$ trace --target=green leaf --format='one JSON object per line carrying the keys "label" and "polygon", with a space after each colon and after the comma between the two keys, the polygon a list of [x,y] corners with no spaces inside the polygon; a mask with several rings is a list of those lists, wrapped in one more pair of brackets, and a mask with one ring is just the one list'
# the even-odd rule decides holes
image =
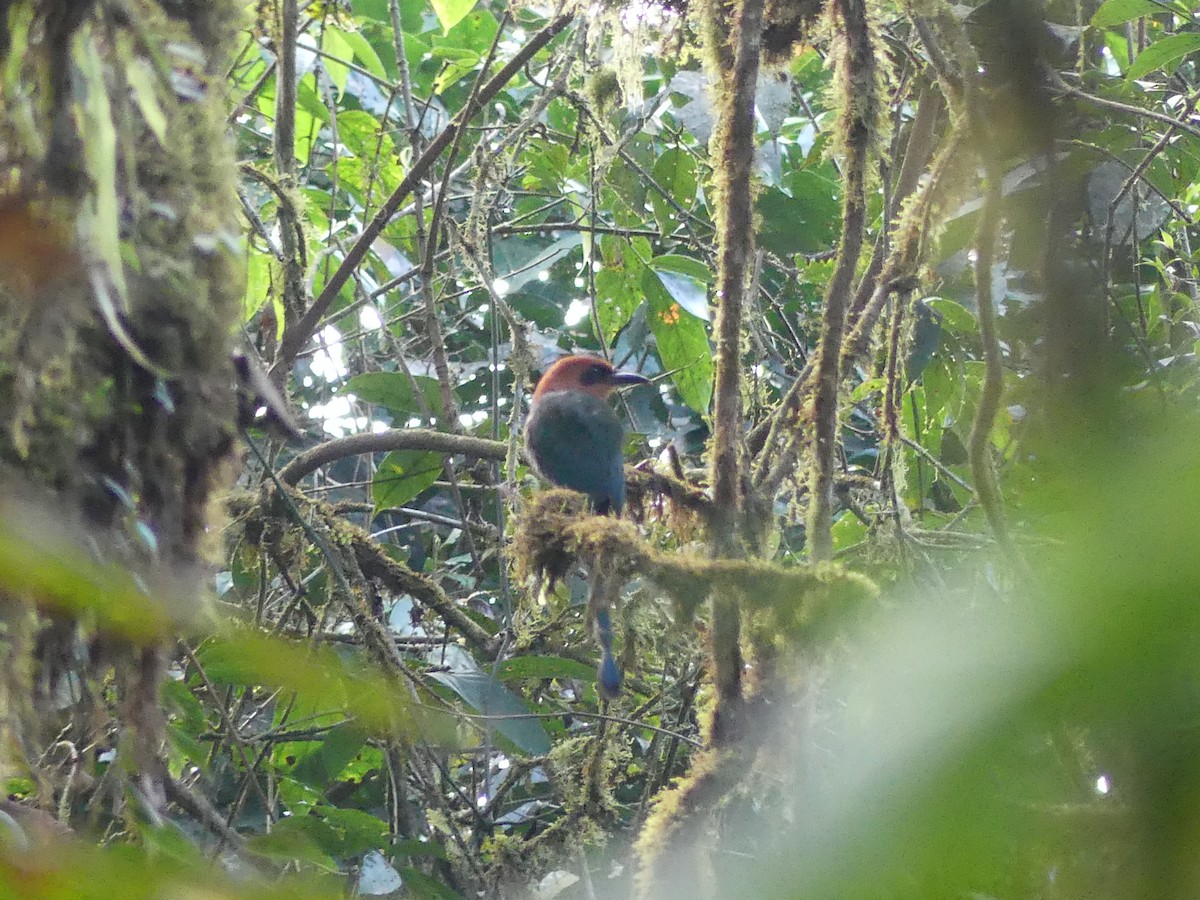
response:
{"label": "green leaf", "polygon": [[327,25],[323,31],[321,48],[325,55],[321,57],[321,62],[337,92],[338,99],[343,95],[350,69],[347,63],[355,57],[353,49],[345,37],[345,33],[335,26]]}
{"label": "green leaf", "polygon": [[640,237],[628,240],[612,235],[602,235],[599,246],[602,268],[595,274],[596,304],[597,316],[602,334],[596,337],[607,345],[612,342],[644,300],[641,284],[645,268],[643,260],[649,258],[651,251],[648,240]]}
{"label": "green leaf", "polygon": [[500,717],[490,722],[492,727],[507,738],[518,749],[530,755],[542,755],[550,751],[550,738],[542,724],[532,716],[526,704],[498,681],[485,672],[433,672],[431,677],[448,687],[479,713]]}
{"label": "green leaf", "polygon": [[406,868],[399,871],[406,891],[406,896],[411,897],[415,900],[465,900],[462,896],[444,884],[414,868]]}
{"label": "green leaf", "polygon": [[320,746],[320,754],[328,780],[333,780],[338,778],[350,762],[354,760],[366,742],[367,734],[359,727],[353,723],[346,723],[333,729],[326,734]]}
{"label": "green leaf", "polygon": [[355,856],[386,845],[388,840],[388,825],[379,818],[365,811],[351,808],[333,808],[322,805],[317,812],[334,833],[332,843],[321,843],[322,848],[332,856],[339,857]]}
{"label": "green leaf", "polygon": [[1150,0],[1107,0],[1099,8],[1092,17],[1089,24],[1095,27],[1102,28],[1125,23],[1136,18],[1165,12],[1163,6]]}
{"label": "green leaf", "polygon": [[582,236],[577,232],[565,232],[548,241],[544,239],[528,240],[507,240],[496,243],[494,270],[507,284],[510,292],[519,290],[529,283],[538,279],[539,273],[546,270],[575,250],[582,244]]}
{"label": "green leaf", "polygon": [[711,273],[705,265],[697,260],[677,255],[664,255],[651,260],[649,266],[654,270],[663,286],[675,301],[684,309],[693,315],[705,321],[710,321],[711,317],[708,301],[708,286],[712,280]]}
{"label": "green leaf", "polygon": [[[440,406],[440,388],[436,379],[426,376],[414,376],[410,379],[404,372],[370,372],[351,377],[344,388],[362,401],[387,408],[397,420],[438,410]],[[413,389],[414,381],[424,400],[424,410]]]}
{"label": "green leaf", "polygon": [[825,250],[833,245],[840,222],[839,188],[834,182],[810,170],[801,170],[793,174],[788,180],[789,193],[773,187],[762,190],[756,202],[756,210],[761,222],[760,240],[764,248],[781,256],[789,256],[795,253],[811,253]]}
{"label": "green leaf", "polygon": [[648,319],[657,344],[659,356],[665,368],[672,371],[672,380],[683,402],[702,415],[707,415],[711,401],[713,384],[713,360],[706,330],[703,321],[684,310],[671,296],[660,282],[658,274],[646,268],[642,283],[649,304]]}
{"label": "green leaf", "polygon": [[514,657],[500,662],[495,673],[500,680],[524,679],[528,678],[543,679],[568,678],[584,680],[594,680],[596,672],[594,668],[578,661],[555,656],[537,656]]}
{"label": "green leaf", "polygon": [[351,6],[355,16],[370,18],[386,23],[390,23],[388,0],[352,0]]}
{"label": "green leaf", "polygon": [[1193,52],[1200,49],[1200,33],[1189,32],[1166,37],[1155,42],[1138,55],[1125,74],[1126,80],[1134,80],[1154,71],[1167,68],[1170,64]]}
{"label": "green leaf", "polygon": [[443,845],[434,841],[426,841],[415,839],[399,840],[392,845],[391,852],[393,858],[402,856],[413,857],[431,857],[439,859],[448,859],[448,855]]}
{"label": "green leaf", "polygon": [[301,860],[336,872],[336,865],[323,849],[322,845],[333,842],[336,837],[328,825],[318,817],[307,815],[294,815],[277,821],[270,834],[254,835],[247,839],[247,847],[257,854],[271,858],[283,860]]}
{"label": "green leaf", "polygon": [[311,99],[316,97],[315,84],[315,77],[311,72],[304,75],[297,87],[297,104],[294,110],[295,130],[294,156],[301,165],[307,165],[320,128],[319,121],[310,109],[312,104],[300,102],[307,96]]}
{"label": "green leaf", "polygon": [[284,639],[246,631],[239,631],[206,642],[197,652],[197,658],[210,679],[221,684],[258,685],[290,689],[298,694],[297,706],[354,715],[360,727],[375,733],[415,733],[419,728],[427,739],[452,743],[451,723],[444,715],[427,716],[407,703],[390,678],[353,655],[344,660],[328,647],[313,648]]}
{"label": "green leaf", "polygon": [[89,201],[81,206],[78,219],[81,233],[87,237],[89,255],[104,263],[106,276],[111,280],[122,310],[126,304],[127,291],[120,245],[120,203],[117,196],[117,137],[104,76],[105,67],[95,42],[89,33],[75,57],[80,72],[72,80],[83,147],[82,158],[92,189]]}
{"label": "green leaf", "polygon": [[[689,211],[695,203],[697,188],[696,166],[694,156],[679,148],[672,148],[663,153],[656,162],[652,174],[655,182],[666,190],[677,205]],[[649,196],[656,220],[664,234],[670,234],[679,224],[679,213],[659,191],[653,189]]]}
{"label": "green leaf", "polygon": [[856,516],[847,511],[842,514],[832,526],[831,533],[835,550],[843,550],[866,539],[867,535],[867,528]]}
{"label": "green leaf", "polygon": [[364,110],[347,110],[339,114],[338,127],[339,139],[355,156],[365,160],[373,160],[377,157],[392,159],[396,154],[394,142],[391,136],[377,118]]}
{"label": "green leaf", "polygon": [[246,271],[247,278],[246,287],[243,299],[243,321],[248,322],[257,314],[266,302],[270,294],[271,278],[271,258],[266,254],[251,251],[247,258]]}
{"label": "green leaf", "polygon": [[448,34],[450,30],[467,16],[476,4],[476,0],[431,0],[431,4],[443,28],[443,33]]}
{"label": "green leaf", "polygon": [[372,481],[372,497],[377,510],[402,506],[433,485],[444,469],[443,459],[439,453],[413,450],[392,451],[384,457]]}
{"label": "green leaf", "polygon": [[346,43],[352,50],[355,58],[370,74],[379,79],[386,81],[388,77],[383,64],[377,52],[367,39],[360,32],[354,31],[342,32],[342,37]]}
{"label": "green leaf", "polygon": [[963,334],[978,334],[978,324],[974,314],[964,306],[953,300],[935,297],[925,300],[926,305],[938,313],[941,317],[941,323],[943,327],[952,332]]}

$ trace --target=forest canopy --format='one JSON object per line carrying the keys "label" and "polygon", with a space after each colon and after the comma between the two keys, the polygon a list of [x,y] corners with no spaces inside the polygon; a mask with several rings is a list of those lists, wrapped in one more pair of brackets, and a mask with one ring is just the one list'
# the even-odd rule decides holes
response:
{"label": "forest canopy", "polygon": [[[460,0],[9,0],[0,3],[0,479],[0,884],[9,896],[547,898],[1194,896],[1200,792],[1196,650],[1200,629],[1197,202],[1200,162],[1200,21],[1174,0],[918,2],[715,0],[545,5]],[[610,400],[624,431],[625,497],[609,514],[539,476],[523,434],[538,378],[569,353],[636,374]],[[611,652],[621,687],[597,683]]]}

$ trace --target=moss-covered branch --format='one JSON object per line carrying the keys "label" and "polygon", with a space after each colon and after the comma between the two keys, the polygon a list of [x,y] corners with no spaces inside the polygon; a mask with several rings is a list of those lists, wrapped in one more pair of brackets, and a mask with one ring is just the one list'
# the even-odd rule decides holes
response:
{"label": "moss-covered branch", "polygon": [[659,551],[653,547],[631,522],[587,514],[586,497],[571,491],[556,489],[539,493],[527,508],[517,528],[513,548],[520,572],[553,583],[565,577],[577,560],[617,571],[627,580],[637,575],[650,579],[671,596],[681,620],[691,618],[700,604],[713,592],[735,592],[744,597],[751,612],[770,614],[786,633],[798,637],[846,606],[874,595],[875,588],[869,579],[832,564],[805,566],[785,566],[761,560],[705,558],[685,553]]}
{"label": "moss-covered branch", "polygon": [[838,396],[843,337],[853,278],[862,247],[866,213],[866,175],[878,111],[877,64],[865,0],[835,0],[831,8],[840,30],[837,76],[843,96],[843,107],[838,132],[845,151],[844,176],[843,226],[835,271],[826,294],[821,335],[814,372],[813,415],[813,460],[810,481],[811,498],[807,524],[810,558],[824,561],[832,556],[833,487],[838,453]]}
{"label": "moss-covered branch", "polygon": [[[714,147],[717,194],[716,224],[718,248],[715,391],[711,455],[714,513],[711,520],[710,551],[714,559],[740,554],[737,531],[742,503],[742,443],[741,332],[748,266],[754,243],[752,183],[755,141],[755,104],[761,48],[764,0],[745,0],[739,6],[730,32],[723,32],[716,18],[725,19],[720,4],[712,3],[705,32],[710,55],[719,66],[719,111]],[[712,655],[719,710],[717,714],[722,726],[715,729],[718,741],[732,737],[742,697],[742,662],[739,595],[723,586],[712,591],[713,605]]]}

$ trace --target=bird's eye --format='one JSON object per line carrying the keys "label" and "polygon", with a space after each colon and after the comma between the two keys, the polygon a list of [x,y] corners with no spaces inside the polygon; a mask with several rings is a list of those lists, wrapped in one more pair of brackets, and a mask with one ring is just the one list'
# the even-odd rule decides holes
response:
{"label": "bird's eye", "polygon": [[588,368],[583,374],[581,381],[586,386],[601,383],[608,379],[610,375],[610,371],[606,366],[597,364]]}

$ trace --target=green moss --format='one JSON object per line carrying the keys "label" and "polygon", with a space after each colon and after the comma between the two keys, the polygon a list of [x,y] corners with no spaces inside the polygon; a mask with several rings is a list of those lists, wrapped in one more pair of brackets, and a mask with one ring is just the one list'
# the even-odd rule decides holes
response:
{"label": "green moss", "polygon": [[586,79],[584,87],[584,94],[594,115],[604,120],[614,113],[621,99],[620,83],[617,72],[611,66],[602,66],[597,69]]}

